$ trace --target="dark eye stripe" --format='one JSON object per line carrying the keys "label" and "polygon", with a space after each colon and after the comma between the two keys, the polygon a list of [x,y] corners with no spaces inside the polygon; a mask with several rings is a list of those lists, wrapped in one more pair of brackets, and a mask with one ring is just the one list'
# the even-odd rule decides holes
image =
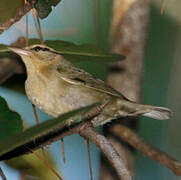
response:
{"label": "dark eye stripe", "polygon": [[46,51],[51,51],[47,48],[44,48],[41,50]]}
{"label": "dark eye stripe", "polygon": [[79,78],[73,78],[73,80],[78,81],[85,84],[86,82],[83,80]]}
{"label": "dark eye stripe", "polygon": [[33,50],[37,52],[41,50],[44,51],[51,51],[47,48],[45,48],[38,46],[35,47],[30,50]]}

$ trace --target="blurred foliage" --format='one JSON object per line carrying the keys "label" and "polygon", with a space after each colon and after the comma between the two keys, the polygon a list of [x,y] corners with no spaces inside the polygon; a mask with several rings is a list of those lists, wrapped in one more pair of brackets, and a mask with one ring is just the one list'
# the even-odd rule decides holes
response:
{"label": "blurred foliage", "polygon": [[[34,154],[29,154],[27,155],[23,155],[19,157],[14,158],[9,160],[6,160],[5,163],[12,168],[13,168],[19,171],[20,173],[21,179],[26,180],[38,179],[39,180],[58,180],[58,177],[54,175],[50,169],[43,164],[43,162],[38,159]],[[48,161],[51,167],[55,170],[56,170],[56,165],[51,155],[48,150],[43,149],[43,152],[42,149],[38,150],[35,152],[37,153],[47,161]]]}
{"label": "blurred foliage", "polygon": [[22,7],[24,4],[24,0],[0,0],[0,23],[3,23],[9,19],[14,15],[18,8]]}
{"label": "blurred foliage", "polygon": [[[66,57],[69,60],[73,62],[86,61],[92,60],[97,61],[108,61],[112,62],[122,60],[126,58],[122,55],[118,54],[114,54],[105,52],[102,48],[99,48],[93,45],[88,44],[78,45],[75,44],[71,42],[68,42],[60,40],[46,40],[45,43],[48,46],[53,48],[62,55]],[[6,47],[5,45],[0,44],[0,58],[1,56],[5,57],[10,55],[8,54],[9,50]],[[36,44],[40,44],[40,41],[37,39],[30,39],[29,42],[30,45]],[[15,53],[11,53],[10,51],[10,54],[14,54]]]}
{"label": "blurred foliage", "polygon": [[[25,180],[30,180],[33,178],[31,177],[37,178],[40,180],[47,180],[51,179],[53,180],[57,180],[59,179],[55,176],[54,176],[52,172],[33,154],[29,154],[31,155],[26,155],[9,160],[4,162],[11,167],[16,169],[20,171],[23,180],[23,175]],[[6,138],[10,136],[13,137],[18,133],[23,131],[23,122],[19,114],[9,109],[8,105],[2,97],[0,97],[0,141],[6,140]],[[48,161],[52,168],[56,169],[55,164],[51,156],[47,150],[45,156],[44,156],[44,152],[42,155],[42,150],[38,150],[37,153],[45,158]]]}
{"label": "blurred foliage", "polygon": [[10,51],[6,48],[8,46],[1,44],[0,45],[0,53],[5,53]]}
{"label": "blurred foliage", "polygon": [[[144,76],[142,97],[145,104],[150,104],[162,106],[168,106],[167,101],[169,85],[170,78],[170,74],[173,64],[174,52],[176,47],[174,43],[178,40],[176,35],[178,32],[179,28],[176,21],[169,17],[167,13],[168,9],[165,9],[163,15],[161,15],[160,10],[160,3],[158,7],[155,7],[155,3],[151,7],[149,28],[148,35],[145,52]],[[143,117],[140,121],[140,126],[139,135],[145,139],[146,141],[159,148],[167,152],[168,145],[166,142],[166,136],[163,136],[163,132],[168,124],[168,120],[164,122],[160,121],[156,121]],[[160,165],[156,162],[150,159],[139,154],[137,161],[136,179],[141,180],[145,179],[150,180],[154,178],[158,179],[158,180],[162,179],[166,180],[174,179],[174,175],[165,168]],[[173,135],[169,134],[173,142]],[[173,119],[170,119],[169,122],[173,122]],[[149,174],[154,171],[154,174]],[[173,111],[175,113],[173,108],[171,108]],[[144,173],[142,172],[144,167]],[[163,176],[165,172],[166,176]]]}
{"label": "blurred foliage", "polygon": [[[0,23],[3,23],[10,19],[13,15],[14,16],[18,8],[23,7],[24,3],[24,0],[1,0],[0,3],[0,12],[1,10],[0,19]],[[35,8],[37,9],[39,16],[41,19],[45,18],[49,15],[52,10],[52,6],[56,6],[61,0],[38,0],[36,4],[35,3]]]}
{"label": "blurred foliage", "polygon": [[11,136],[13,136],[18,133],[23,131],[23,122],[19,114],[9,109],[9,108],[5,100],[1,97],[0,98],[0,141],[2,141],[8,137]]}
{"label": "blurred foliage", "polygon": [[35,8],[38,10],[38,14],[41,19],[43,19],[47,17],[52,10],[52,6],[56,6],[61,0],[37,0],[39,1],[35,4]]}
{"label": "blurred foliage", "polygon": [[[55,41],[54,41],[49,40],[45,41],[45,44],[53,48],[59,52],[60,54],[65,55],[68,59],[69,60],[75,61],[90,60],[100,61],[100,60],[104,61],[108,61],[112,62],[121,60],[125,59],[125,57],[121,55],[117,54],[113,54],[105,52],[104,50],[96,46],[88,44],[79,45],[69,42],[57,40]],[[32,44],[35,44],[34,41]],[[30,42],[31,43],[31,39]]]}

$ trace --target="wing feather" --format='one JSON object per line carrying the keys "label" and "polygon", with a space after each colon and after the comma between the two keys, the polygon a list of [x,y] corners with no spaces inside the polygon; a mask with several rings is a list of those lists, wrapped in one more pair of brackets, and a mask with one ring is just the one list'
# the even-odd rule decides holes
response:
{"label": "wing feather", "polygon": [[57,69],[58,73],[61,78],[62,79],[67,82],[71,84],[78,85],[79,85],[96,90],[102,92],[118,97],[122,99],[129,100],[120,93],[114,89],[110,86],[108,85],[103,81],[95,77],[83,70],[76,67],[71,64],[73,66],[68,66],[64,65],[58,66]]}

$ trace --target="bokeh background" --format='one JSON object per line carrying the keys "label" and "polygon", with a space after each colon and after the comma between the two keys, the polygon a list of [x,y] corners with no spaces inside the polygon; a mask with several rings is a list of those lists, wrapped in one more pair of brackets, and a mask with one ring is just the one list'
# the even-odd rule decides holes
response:
{"label": "bokeh background", "polygon": [[[163,16],[160,12],[161,1],[154,0],[150,8],[150,12],[149,25],[145,49],[142,89],[142,102],[150,104],[170,107],[174,113],[173,117],[168,121],[157,121],[147,118],[141,118],[139,125],[138,134],[146,140],[158,148],[168,153],[178,160],[181,160],[181,140],[181,130],[180,132],[181,123],[180,119],[181,115],[181,85],[180,81],[181,73],[181,63],[180,59],[181,53],[181,15],[180,11],[181,3],[179,0],[168,1]],[[107,50],[109,47],[109,30],[111,19],[112,0],[62,0],[53,10],[51,14],[45,19],[41,21],[41,23],[44,39],[59,39],[73,42],[78,44],[87,43],[95,44]],[[83,139],[76,135],[65,138],[65,145],[67,161],[65,165],[61,158],[61,153],[60,142],[55,143],[49,147],[59,168],[65,180],[84,180],[89,179],[89,172],[86,148]],[[172,180],[181,179],[177,177],[169,170],[161,166],[152,160],[137,153],[136,158],[136,180],[150,180],[154,178],[156,180]],[[6,99],[10,107],[20,113],[23,119],[30,125],[35,124],[31,105],[26,96],[13,91],[7,88],[0,87],[0,95]],[[0,44],[9,44],[15,41],[18,37],[25,36],[25,16],[22,20],[15,24],[9,29],[0,35]],[[79,66],[106,81],[107,71],[107,64],[94,62],[88,62],[84,63],[79,63]],[[98,179],[99,164],[100,164],[98,149],[91,143],[91,156],[93,167],[94,180]],[[3,163],[1,163],[8,180],[19,180],[19,173],[9,167]],[[37,37],[37,33],[30,15],[29,17],[30,37]],[[49,118],[45,113],[38,111],[40,122]]]}

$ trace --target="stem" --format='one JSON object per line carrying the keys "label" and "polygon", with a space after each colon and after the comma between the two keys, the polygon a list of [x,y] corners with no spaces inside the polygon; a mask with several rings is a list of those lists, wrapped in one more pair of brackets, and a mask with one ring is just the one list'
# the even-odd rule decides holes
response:
{"label": "stem", "polygon": [[36,123],[37,124],[39,124],[39,121],[37,113],[36,108],[34,104],[32,104],[33,111]]}
{"label": "stem", "polygon": [[62,155],[63,162],[66,163],[65,149],[64,144],[64,139],[62,137],[61,141],[61,145]]}
{"label": "stem", "polygon": [[85,141],[87,148],[88,156],[89,166],[90,176],[91,180],[93,180],[93,176],[92,167],[91,159],[90,156],[91,158],[90,153],[90,149],[89,140],[87,139],[85,139]]}
{"label": "stem", "polygon": [[4,174],[1,168],[0,169],[0,175],[2,179],[3,180],[7,180],[6,176]]}

